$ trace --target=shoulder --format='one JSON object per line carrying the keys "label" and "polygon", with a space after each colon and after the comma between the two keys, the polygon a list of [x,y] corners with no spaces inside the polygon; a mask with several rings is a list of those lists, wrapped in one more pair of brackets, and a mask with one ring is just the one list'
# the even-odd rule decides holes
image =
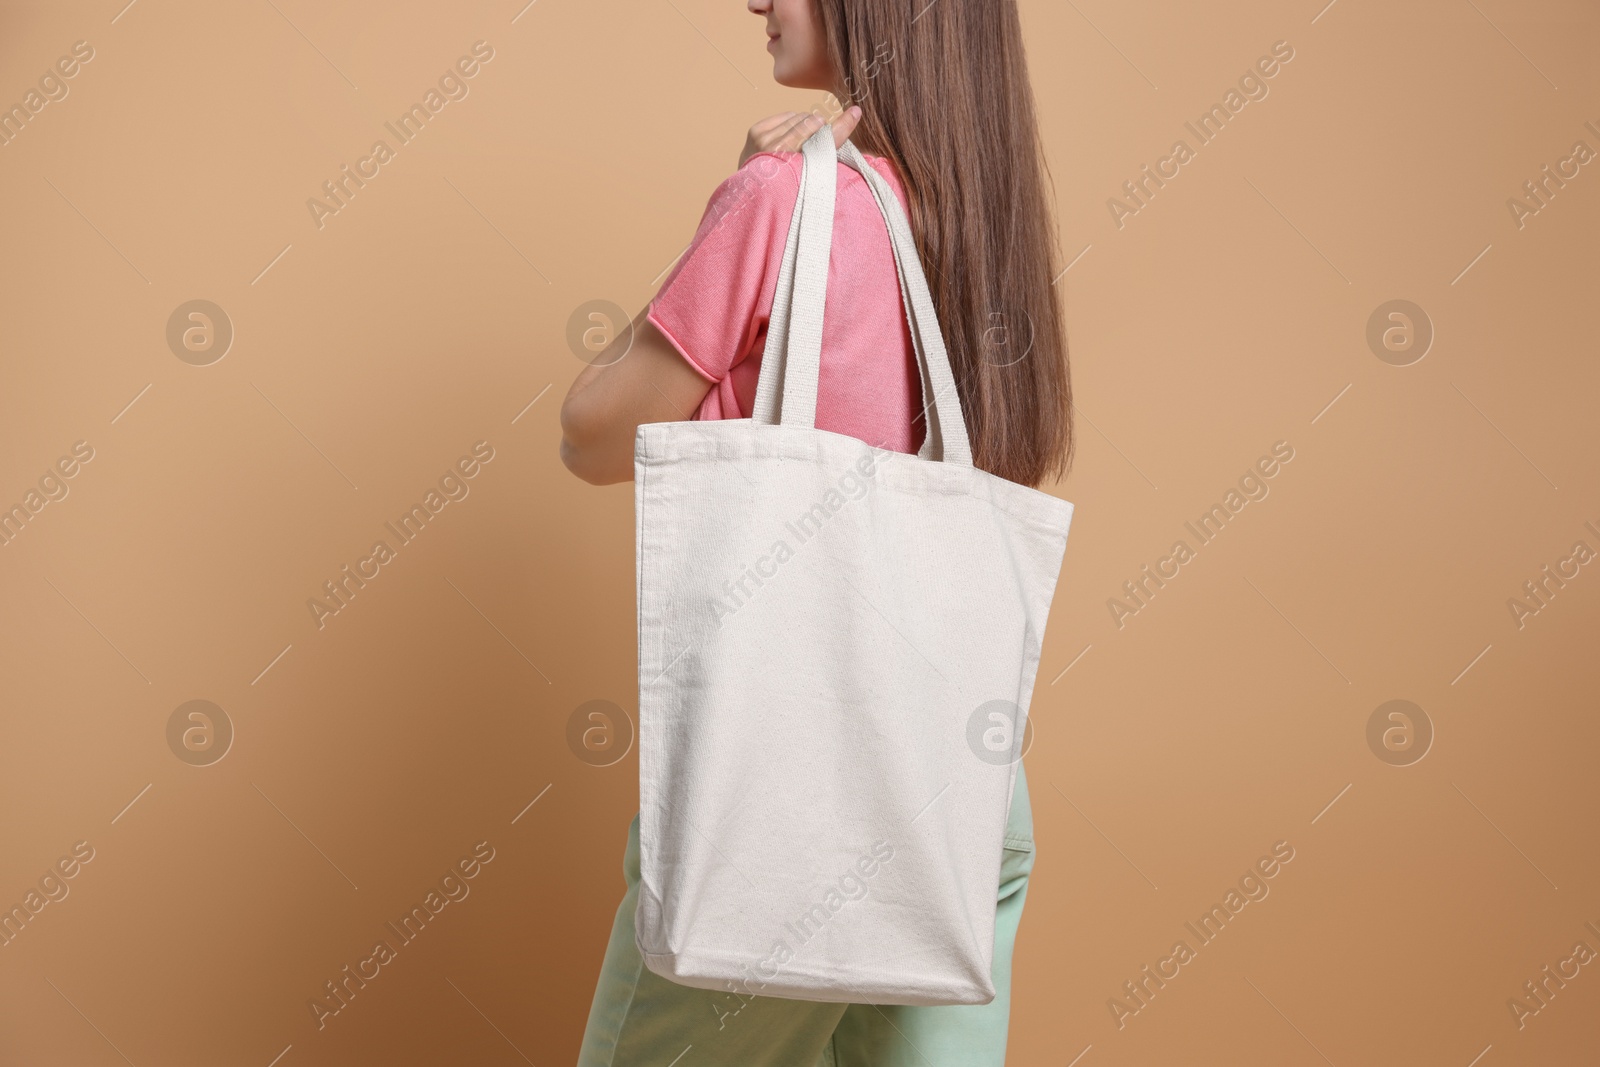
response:
{"label": "shoulder", "polygon": [[[710,195],[693,243],[694,247],[772,247],[780,249],[794,215],[804,160],[800,152],[771,151],[754,154],[734,173],[722,181]],[[875,212],[873,197],[862,175],[842,161],[838,165],[836,196],[842,212],[856,218],[862,211]],[[908,197],[891,160],[869,155],[864,158],[884,178],[904,206]]]}
{"label": "shoulder", "polygon": [[[782,205],[787,213],[797,195],[803,165],[801,153],[789,151],[768,151],[754,154],[732,175],[719,184],[710,199],[710,205],[725,208],[743,204]],[[904,187],[893,163],[887,158],[863,153],[864,159],[904,197]],[[842,160],[838,165],[838,179],[841,186],[864,186],[865,179]]]}
{"label": "shoulder", "polygon": [[713,192],[708,202],[708,214],[723,216],[743,207],[758,207],[769,211],[781,205],[790,210],[798,193],[803,158],[797,153],[761,152],[753,155],[733,174],[722,181]]}

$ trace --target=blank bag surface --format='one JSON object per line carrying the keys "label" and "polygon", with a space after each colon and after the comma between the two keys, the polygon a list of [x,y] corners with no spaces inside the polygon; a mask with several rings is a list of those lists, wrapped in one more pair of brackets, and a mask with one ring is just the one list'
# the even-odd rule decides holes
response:
{"label": "blank bag surface", "polygon": [[[995,899],[1011,793],[1042,641],[1073,511],[1071,503],[975,468],[947,355],[908,223],[893,190],[848,141],[837,150],[826,126],[804,144],[800,191],[785,247],[751,419],[640,425],[635,451],[640,700],[641,884],[635,920],[637,946],[651,971],[688,986],[818,1001],[889,1004],[976,1004],[991,1001]],[[922,379],[929,428],[920,453],[909,456],[815,428],[816,391],[838,159],[863,174],[886,221]]]}

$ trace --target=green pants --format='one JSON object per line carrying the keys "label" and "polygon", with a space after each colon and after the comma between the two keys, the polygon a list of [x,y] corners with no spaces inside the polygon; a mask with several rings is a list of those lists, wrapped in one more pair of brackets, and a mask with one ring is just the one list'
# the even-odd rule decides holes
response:
{"label": "green pants", "polygon": [[639,818],[632,821],[624,861],[626,892],[615,919],[585,1031],[578,1067],[931,1067],[1000,1067],[1004,1064],[1009,1012],[1012,953],[1034,858],[1032,817],[1026,777],[1019,763],[999,880],[992,976],[998,994],[990,1004],[935,1007],[825,1003],[717,992],[679,985],[645,968],[635,945],[633,920],[640,878]]}

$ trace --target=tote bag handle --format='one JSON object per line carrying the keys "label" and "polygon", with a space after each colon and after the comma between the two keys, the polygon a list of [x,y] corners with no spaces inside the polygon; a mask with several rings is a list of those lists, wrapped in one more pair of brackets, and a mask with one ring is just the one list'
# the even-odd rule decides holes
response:
{"label": "tote bag handle", "polygon": [[927,432],[917,456],[962,466],[972,466],[970,445],[956,387],[936,313],[907,218],[891,186],[848,140],[836,151],[831,127],[823,126],[803,144],[800,185],[776,285],[752,417],[758,423],[814,428],[825,300],[833,225],[838,159],[863,175],[887,226],[905,313],[918,362]]}

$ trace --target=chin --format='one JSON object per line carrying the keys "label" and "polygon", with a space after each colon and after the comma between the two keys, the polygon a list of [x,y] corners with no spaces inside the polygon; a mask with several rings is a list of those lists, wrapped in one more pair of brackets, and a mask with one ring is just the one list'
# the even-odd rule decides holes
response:
{"label": "chin", "polygon": [[774,57],[772,76],[776,83],[789,88],[812,89],[827,89],[825,79],[821,78],[816,71],[808,69],[796,69],[796,65],[780,54]]}
{"label": "chin", "polygon": [[789,72],[780,65],[774,68],[773,77],[775,82],[780,85],[791,88],[814,90],[827,90],[822,81],[813,76]]}

